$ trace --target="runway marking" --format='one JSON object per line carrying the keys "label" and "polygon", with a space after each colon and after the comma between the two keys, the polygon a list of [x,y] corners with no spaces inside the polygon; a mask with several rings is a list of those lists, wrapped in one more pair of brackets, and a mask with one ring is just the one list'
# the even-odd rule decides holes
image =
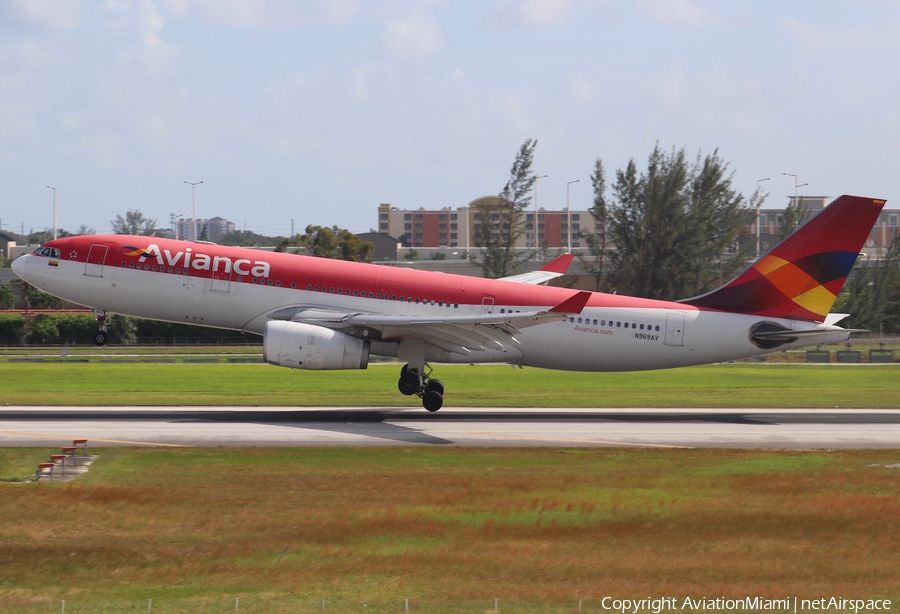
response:
{"label": "runway marking", "polygon": [[[167,447],[191,447],[191,445],[149,442],[108,439],[94,438],[89,438],[90,442],[111,443]],[[77,436],[56,434],[49,434],[0,430],[0,434],[34,437],[61,439],[77,439],[81,437]]]}
{"label": "runway marking", "polygon": [[468,432],[466,434],[523,439],[529,440],[548,441],[575,443],[583,443],[643,447],[666,448],[693,449],[689,446],[631,442],[591,440],[564,438],[557,438],[534,436],[501,433],[485,432]]}

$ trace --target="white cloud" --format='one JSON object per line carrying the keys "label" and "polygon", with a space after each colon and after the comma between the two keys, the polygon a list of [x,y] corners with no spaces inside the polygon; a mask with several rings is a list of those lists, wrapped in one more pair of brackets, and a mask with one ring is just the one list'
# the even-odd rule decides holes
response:
{"label": "white cloud", "polygon": [[0,4],[0,27],[7,25],[15,27],[32,27],[40,29],[61,30],[72,30],[78,27],[86,6],[86,0],[3,0]]}
{"label": "white cloud", "polygon": [[523,27],[556,27],[565,22],[571,12],[572,0],[508,0],[490,13],[494,20],[504,26]]}
{"label": "white cloud", "polygon": [[518,6],[518,11],[522,22],[527,25],[550,27],[557,26],[564,22],[568,16],[570,8],[570,4],[569,0],[525,0]]}
{"label": "white cloud", "polygon": [[593,86],[588,75],[580,71],[571,74],[568,79],[570,87],[570,93],[573,99],[581,103],[588,103],[592,102],[594,97],[593,92]]}
{"label": "white cloud", "polygon": [[103,22],[106,31],[117,41],[114,59],[120,66],[136,61],[145,63],[147,67],[157,70],[163,69],[166,63],[177,55],[177,48],[166,43],[160,35],[165,22],[156,5],[152,0],[105,0],[101,6]]}
{"label": "white cloud", "polygon": [[418,16],[414,16],[406,19],[392,21],[388,23],[382,35],[382,46],[389,54],[397,57],[414,59],[431,54],[441,47],[443,38],[438,28],[431,19]]}
{"label": "white cloud", "polygon": [[895,26],[889,31],[879,31],[879,27],[853,28],[825,32],[811,24],[805,23],[788,16],[783,16],[780,21],[792,39],[808,47],[853,48],[862,48],[883,49],[896,47],[898,43],[898,33]]}
{"label": "white cloud", "polygon": [[176,20],[193,20],[213,25],[252,28],[295,28],[320,23],[344,23],[358,16],[361,11],[359,0],[317,0],[313,2],[296,2],[292,0],[161,0],[161,6],[168,16]]}
{"label": "white cloud", "polygon": [[667,26],[674,27],[697,27],[715,24],[720,20],[716,15],[699,7],[687,0],[643,0],[641,4],[641,10],[651,18]]}

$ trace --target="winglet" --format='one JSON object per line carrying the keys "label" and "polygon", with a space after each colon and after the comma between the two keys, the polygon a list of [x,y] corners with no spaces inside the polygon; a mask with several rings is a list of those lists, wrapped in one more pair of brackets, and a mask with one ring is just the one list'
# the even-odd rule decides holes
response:
{"label": "winglet", "polygon": [[592,293],[587,291],[581,291],[552,308],[549,311],[553,313],[576,314],[580,314],[590,298]]}
{"label": "winglet", "polygon": [[564,254],[555,259],[538,270],[562,274],[566,273],[574,257],[574,254]]}

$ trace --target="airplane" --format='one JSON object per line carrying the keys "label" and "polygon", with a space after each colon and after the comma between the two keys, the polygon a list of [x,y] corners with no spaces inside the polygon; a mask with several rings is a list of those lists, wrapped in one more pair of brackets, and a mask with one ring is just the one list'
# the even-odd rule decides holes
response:
{"label": "airplane", "polygon": [[29,284],[65,300],[93,308],[98,325],[95,344],[107,343],[106,313],[243,331],[263,335],[264,362],[294,369],[366,369],[370,355],[396,357],[403,363],[397,387],[403,395],[419,395],[426,410],[435,412],[443,406],[444,383],[431,377],[431,363],[497,363],[586,372],[660,369],[737,360],[791,348],[846,341],[852,331],[835,325],[847,315],[829,312],[886,201],[845,195],[834,201],[727,284],[706,294],[674,302],[542,285],[566,272],[573,255],[563,255],[537,271],[501,279],[488,279],[186,241],[130,235],[84,235],[53,240],[12,262],[13,271]]}

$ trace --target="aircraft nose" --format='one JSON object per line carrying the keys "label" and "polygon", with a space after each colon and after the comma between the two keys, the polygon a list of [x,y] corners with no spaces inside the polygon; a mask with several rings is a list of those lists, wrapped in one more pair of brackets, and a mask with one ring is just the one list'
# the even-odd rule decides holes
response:
{"label": "aircraft nose", "polygon": [[27,264],[26,259],[30,256],[24,255],[19,257],[11,263],[11,267],[13,271],[19,278],[23,279],[25,278],[26,264]]}

